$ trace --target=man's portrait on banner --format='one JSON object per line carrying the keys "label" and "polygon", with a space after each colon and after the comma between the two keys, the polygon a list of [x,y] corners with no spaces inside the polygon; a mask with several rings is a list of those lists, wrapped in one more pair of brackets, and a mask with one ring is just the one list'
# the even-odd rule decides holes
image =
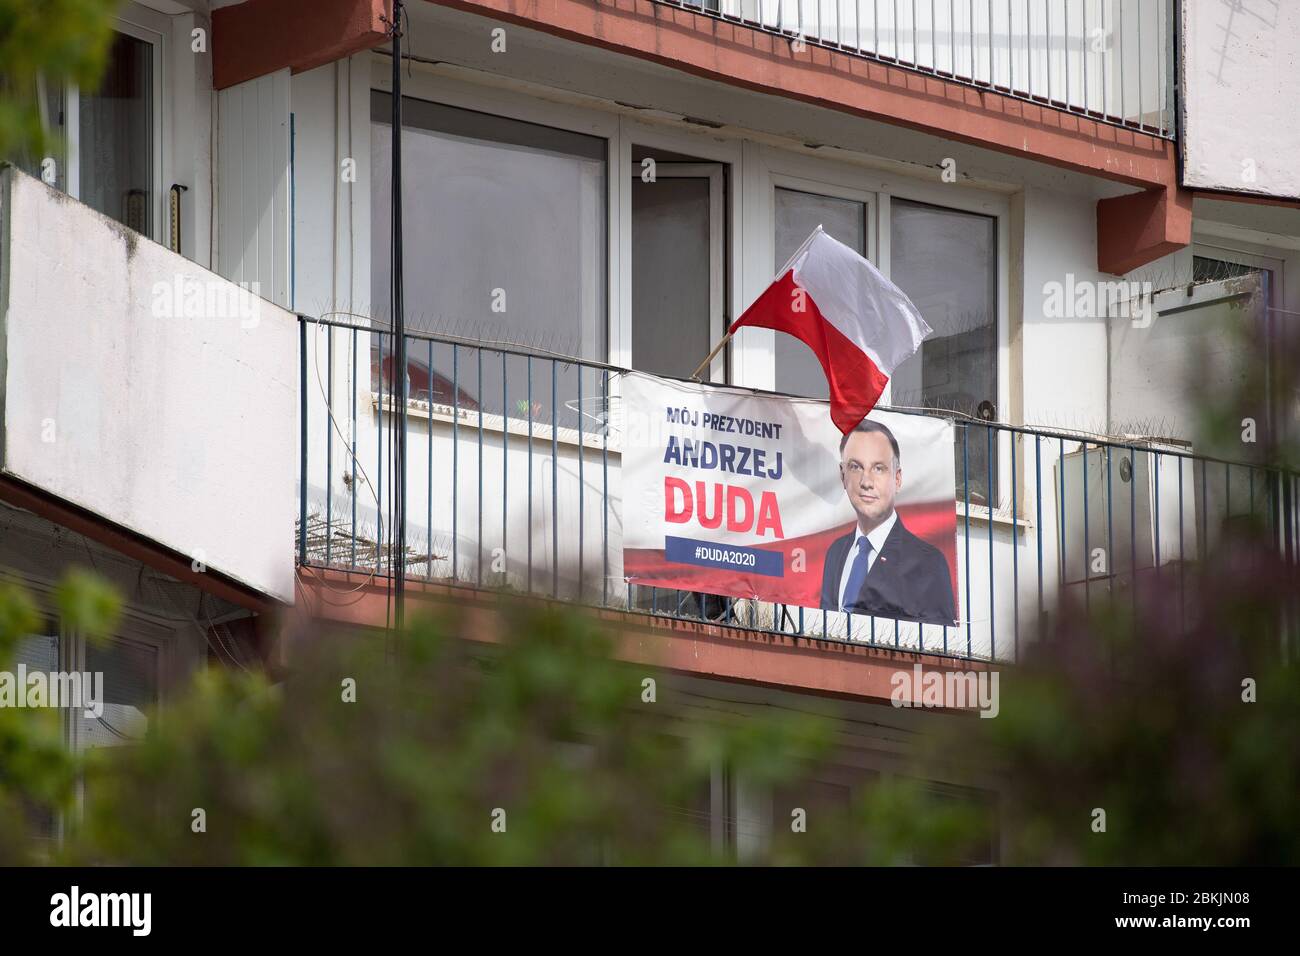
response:
{"label": "man's portrait on banner", "polygon": [[952,626],[956,615],[950,567],[940,550],[913,534],[902,522],[894,503],[905,482],[900,446],[892,431],[882,423],[866,418],[855,429],[844,434],[840,442],[839,478],[856,520],[853,530],[831,542],[826,554],[821,593],[822,609]]}

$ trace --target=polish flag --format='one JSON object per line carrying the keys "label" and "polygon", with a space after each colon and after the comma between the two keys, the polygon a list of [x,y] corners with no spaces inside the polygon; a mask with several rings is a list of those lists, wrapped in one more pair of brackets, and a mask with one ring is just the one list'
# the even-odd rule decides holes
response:
{"label": "polish flag", "polygon": [[828,380],[832,420],[843,433],[851,431],[873,409],[895,368],[915,353],[932,330],[908,297],[866,259],[825,233],[820,225],[788,262],[782,273],[729,328],[730,333],[747,326],[772,329],[792,335],[807,344],[817,356]]}

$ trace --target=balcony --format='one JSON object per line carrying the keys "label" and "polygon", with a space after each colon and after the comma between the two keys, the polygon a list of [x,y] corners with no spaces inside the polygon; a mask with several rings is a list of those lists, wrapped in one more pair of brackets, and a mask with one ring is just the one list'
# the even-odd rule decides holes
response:
{"label": "balcony", "polygon": [[1120,0],[791,0],[653,0],[660,5],[676,7],[785,37],[792,42],[825,47],[1047,106],[1102,122],[1168,138],[1174,137],[1174,6],[1172,0],[1143,0],[1121,4]]}
{"label": "balcony", "polygon": [[2,429],[0,433],[0,482],[26,502],[39,499],[77,515],[78,527],[112,527],[117,538],[164,550],[177,565],[273,600],[293,601],[292,507],[295,482],[296,330],[293,316],[197,265],[13,168],[0,169],[0,308],[3,320],[0,350]]}
{"label": "balcony", "polygon": [[[407,335],[407,536],[401,544],[408,580],[477,590],[502,588],[578,604],[672,619],[976,660],[1011,661],[1063,608],[1113,597],[1135,600],[1139,590],[1163,575],[1181,581],[1189,565],[1210,555],[1227,523],[1253,517],[1269,524],[1282,548],[1297,551],[1296,477],[1253,464],[1200,457],[1154,442],[1097,441],[1091,437],[966,420],[955,422],[958,625],[949,627],[627,584],[623,576],[621,450],[623,416],[616,368],[444,337]],[[302,495],[299,502],[298,548],[301,563],[379,579],[391,576],[397,549],[392,526],[393,445],[398,416],[393,337],[387,330],[302,318]],[[997,501],[985,501],[977,489],[998,487]]]}

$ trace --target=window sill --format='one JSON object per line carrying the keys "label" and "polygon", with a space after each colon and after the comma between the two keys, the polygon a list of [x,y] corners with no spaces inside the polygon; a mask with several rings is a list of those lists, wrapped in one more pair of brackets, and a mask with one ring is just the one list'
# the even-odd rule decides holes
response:
{"label": "window sill", "polygon": [[974,504],[967,506],[961,501],[957,501],[955,507],[959,525],[968,517],[972,523],[979,522],[986,524],[990,523],[1016,532],[1028,530],[1034,527],[1033,521],[1023,515],[1018,515],[1013,519],[1010,509],[995,509],[991,511],[988,507]]}
{"label": "window sill", "polygon": [[[606,450],[612,454],[622,454],[613,441],[606,445],[598,430],[599,424],[592,421],[590,429],[584,429],[579,436],[579,429],[561,426],[555,429],[548,423],[510,417],[468,409],[457,409],[452,406],[415,399],[407,399],[407,415],[410,420],[427,422],[431,421],[477,432],[481,425],[484,434],[504,435],[528,441],[557,444],[575,448],[580,444],[585,449],[601,452]],[[399,414],[400,406],[385,396],[382,409],[385,414],[394,415]],[[377,411],[380,407],[380,398],[372,392],[371,405]]]}

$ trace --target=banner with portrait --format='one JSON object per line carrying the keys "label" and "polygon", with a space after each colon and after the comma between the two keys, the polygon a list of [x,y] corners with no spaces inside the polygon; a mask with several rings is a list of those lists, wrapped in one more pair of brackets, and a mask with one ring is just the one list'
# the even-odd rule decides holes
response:
{"label": "banner with portrait", "polygon": [[856,430],[843,436],[831,421],[826,402],[664,379],[641,373],[627,373],[622,380],[624,423],[622,474],[624,509],[624,572],[630,583],[951,626],[960,616],[957,585],[954,438],[952,422],[930,416],[873,411]]}

